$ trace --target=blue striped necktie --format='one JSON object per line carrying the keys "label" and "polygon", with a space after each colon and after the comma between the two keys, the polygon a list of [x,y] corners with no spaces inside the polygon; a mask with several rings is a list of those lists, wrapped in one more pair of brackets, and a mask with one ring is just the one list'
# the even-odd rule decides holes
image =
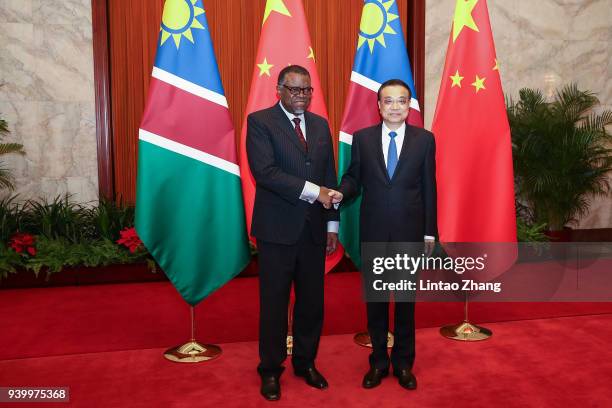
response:
{"label": "blue striped necktie", "polygon": [[393,131],[389,132],[389,137],[391,138],[388,149],[387,160],[387,171],[390,179],[392,178],[398,162],[397,148],[395,140],[397,133]]}

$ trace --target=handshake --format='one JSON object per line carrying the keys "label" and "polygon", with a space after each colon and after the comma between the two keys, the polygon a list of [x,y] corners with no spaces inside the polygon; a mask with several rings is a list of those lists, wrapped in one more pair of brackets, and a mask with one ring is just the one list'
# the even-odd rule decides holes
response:
{"label": "handshake", "polygon": [[343,194],[341,192],[321,186],[319,195],[317,199],[323,206],[324,208],[329,209],[333,206],[337,209],[337,205],[341,202],[343,198]]}

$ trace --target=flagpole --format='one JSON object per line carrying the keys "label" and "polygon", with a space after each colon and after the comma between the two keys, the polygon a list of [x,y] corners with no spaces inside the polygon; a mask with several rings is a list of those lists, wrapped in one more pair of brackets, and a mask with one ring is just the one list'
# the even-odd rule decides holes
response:
{"label": "flagpole", "polygon": [[440,334],[444,337],[455,340],[470,342],[486,340],[492,336],[492,331],[487,328],[475,325],[469,322],[468,315],[468,297],[467,292],[465,292],[464,311],[464,321],[459,324],[444,326],[440,328]]}
{"label": "flagpole", "polygon": [[190,307],[191,331],[191,337],[189,341],[182,345],[169,349],[164,353],[164,357],[170,361],[184,363],[195,363],[212,360],[220,356],[222,352],[221,348],[215,345],[205,344],[201,344],[196,340],[195,333],[195,309],[192,304]]}
{"label": "flagpole", "polygon": [[287,351],[287,355],[291,356],[293,349],[293,337],[292,333],[293,319],[294,306],[295,300],[294,302],[293,290],[290,294],[290,297],[288,307],[288,333],[286,343]]}

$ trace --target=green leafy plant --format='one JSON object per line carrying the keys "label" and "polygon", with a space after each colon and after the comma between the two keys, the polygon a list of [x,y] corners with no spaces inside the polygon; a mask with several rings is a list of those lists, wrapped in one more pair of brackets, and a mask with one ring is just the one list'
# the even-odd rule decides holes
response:
{"label": "green leafy plant", "polygon": [[[2,161],[0,161],[0,189],[14,189],[13,178],[11,171],[6,167]],[[16,143],[0,143],[0,156],[17,153],[18,154],[25,154],[23,149],[23,145]],[[6,121],[0,118],[0,142],[2,141],[3,137],[9,133],[8,125]]]}
{"label": "green leafy plant", "polygon": [[47,275],[58,272],[67,267],[82,266],[102,266],[141,262],[146,262],[152,272],[156,272],[156,265],[141,242],[133,228],[134,222],[134,208],[114,201],[100,200],[97,206],[90,207],[71,201],[70,196],[58,197],[51,201],[44,199],[17,203],[17,195],[0,200],[0,279],[4,278],[10,273],[15,273],[20,270],[32,270],[37,276],[42,271],[46,271]]}
{"label": "green leafy plant", "polygon": [[16,202],[17,196],[12,196],[0,199],[0,242],[8,242],[11,236],[17,232],[23,230],[25,213],[23,210],[23,204]]}
{"label": "green leafy plant", "polygon": [[16,273],[19,268],[24,269],[24,261],[21,255],[12,249],[2,244],[0,247],[0,280],[7,277],[9,273]]}
{"label": "green leafy plant", "polygon": [[127,206],[120,198],[117,203],[115,200],[110,200],[101,198],[97,206],[90,208],[87,213],[88,224],[93,228],[92,232],[93,236],[100,237],[112,241],[116,241],[120,236],[120,230],[134,226],[135,208],[132,206]]}
{"label": "green leafy plant", "polygon": [[541,91],[525,88],[520,90],[518,102],[508,102],[508,114],[512,135],[514,167],[518,197],[530,208],[530,224],[536,226],[546,224],[550,230],[560,230],[567,224],[576,221],[589,210],[589,198],[594,195],[606,195],[610,193],[608,174],[612,169],[612,136],[606,129],[612,122],[612,111],[606,110],[598,114],[592,111],[600,102],[592,92],[579,90],[574,83],[558,90],[552,102],[546,101]]}
{"label": "green leafy plant", "polygon": [[37,244],[37,253],[36,257],[31,258],[25,262],[25,267],[34,271],[36,275],[45,267],[48,273],[55,273],[60,272],[63,268],[82,265],[90,267],[141,262],[146,260],[148,254],[142,247],[138,252],[132,253],[113,242],[105,239],[89,242],[73,243],[63,239],[50,239],[42,237]]}
{"label": "green leafy plant", "polygon": [[28,232],[51,239],[57,239],[62,238],[74,243],[78,242],[91,237],[91,229],[87,221],[87,210],[80,204],[75,203],[70,200],[70,195],[62,197],[58,196],[52,202],[45,199],[39,201],[29,200],[25,205],[27,214],[24,218],[24,229]]}
{"label": "green leafy plant", "polygon": [[546,242],[548,239],[544,232],[546,229],[546,224],[542,223],[536,225],[527,223],[522,218],[517,218],[517,241],[522,242]]}
{"label": "green leafy plant", "polygon": [[[517,220],[516,222],[517,228],[517,242],[545,242],[549,240],[549,238],[545,233],[547,227],[547,223],[534,224],[533,219],[533,215],[531,209],[521,201],[520,197],[515,192],[515,204]],[[515,191],[519,191],[518,190],[515,185]]]}

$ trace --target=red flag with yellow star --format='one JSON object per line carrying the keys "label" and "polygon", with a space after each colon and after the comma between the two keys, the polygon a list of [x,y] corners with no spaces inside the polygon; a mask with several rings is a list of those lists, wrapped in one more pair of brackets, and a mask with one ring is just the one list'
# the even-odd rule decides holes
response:
{"label": "red flag with yellow star", "polygon": [[[432,128],[436,139],[436,155],[438,194],[438,224],[441,242],[516,242],[516,227],[512,157],[510,131],[488,12],[486,0],[457,0],[443,75]],[[516,257],[516,246],[507,244],[497,260],[494,276],[504,271],[513,263]]]}
{"label": "red flag with yellow star", "polygon": [[[241,176],[247,227],[250,239],[254,242],[250,234],[255,192],[255,183],[248,164],[246,148],[246,140],[247,118],[250,113],[267,108],[278,102],[276,91],[277,78],[280,71],[285,67],[292,64],[301,65],[309,71],[311,78],[311,85],[314,89],[309,111],[328,119],[327,113],[319,78],[315,63],[315,58],[304,12],[302,0],[267,0],[264,15],[254,70],[241,134],[240,155]],[[344,251],[339,243],[335,252],[326,258],[326,272],[332,269],[342,258]]]}

